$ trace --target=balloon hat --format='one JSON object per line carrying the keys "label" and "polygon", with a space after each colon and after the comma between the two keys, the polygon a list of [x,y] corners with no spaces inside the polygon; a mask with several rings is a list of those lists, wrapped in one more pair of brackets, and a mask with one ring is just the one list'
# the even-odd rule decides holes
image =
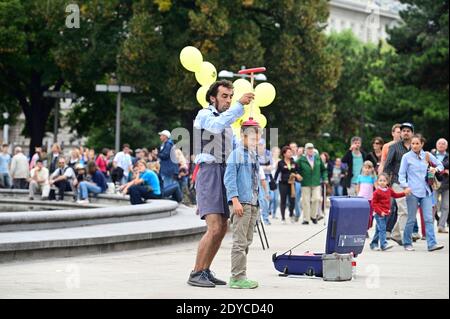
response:
{"label": "balloon hat", "polygon": [[260,124],[251,117],[248,120],[242,123],[242,128],[255,127],[261,128]]}
{"label": "balloon hat", "polygon": [[[259,68],[244,69],[239,71],[238,74],[245,75],[249,75],[252,88],[253,90],[254,86],[255,78],[255,74],[262,73],[266,71],[266,67],[257,67]],[[253,115],[253,109],[254,103],[253,100],[250,106],[250,115],[249,119],[242,124],[242,126],[249,127],[255,126],[260,127],[260,124],[256,121],[254,120]]]}

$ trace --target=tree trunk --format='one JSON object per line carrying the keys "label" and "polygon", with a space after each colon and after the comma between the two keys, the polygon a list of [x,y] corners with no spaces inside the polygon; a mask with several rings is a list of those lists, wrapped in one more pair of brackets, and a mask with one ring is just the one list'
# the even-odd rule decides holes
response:
{"label": "tree trunk", "polygon": [[26,119],[26,127],[28,132],[30,136],[30,147],[29,151],[31,156],[34,152],[35,146],[42,146],[43,139],[45,135],[45,130],[46,124],[48,120],[50,112],[50,108],[47,101],[44,101],[42,97],[41,99],[31,101],[30,109],[25,113]]}

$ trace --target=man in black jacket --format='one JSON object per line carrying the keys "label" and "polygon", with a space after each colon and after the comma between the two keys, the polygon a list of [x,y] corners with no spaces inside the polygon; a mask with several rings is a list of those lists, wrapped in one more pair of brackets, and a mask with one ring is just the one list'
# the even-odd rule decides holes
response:
{"label": "man in black jacket", "polygon": [[[386,162],[384,168],[384,173],[387,173],[391,178],[391,183],[392,189],[396,192],[402,192],[403,190],[399,183],[398,176],[401,162],[403,155],[409,152],[411,147],[411,139],[414,133],[414,126],[410,123],[403,123],[400,128],[401,130],[401,140],[398,142],[390,146]],[[390,238],[402,246],[403,233],[406,225],[408,213],[407,209],[406,198],[400,198],[396,199],[398,209],[397,212],[397,221],[393,229]],[[414,232],[413,239],[419,239],[421,236]]]}
{"label": "man in black jacket", "polygon": [[361,150],[362,143],[362,139],[359,137],[353,137],[351,140],[351,147],[347,152],[342,159],[342,163],[345,163],[348,169],[347,171],[347,175],[344,179],[344,187],[347,188],[347,194],[350,196],[357,196],[356,189],[358,176],[360,175],[363,164],[367,159],[367,154]]}

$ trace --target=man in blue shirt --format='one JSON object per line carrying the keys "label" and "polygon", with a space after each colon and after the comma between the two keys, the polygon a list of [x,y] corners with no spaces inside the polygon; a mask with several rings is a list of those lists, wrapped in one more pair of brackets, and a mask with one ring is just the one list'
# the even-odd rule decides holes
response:
{"label": "man in blue shirt", "polygon": [[0,188],[10,188],[11,186],[11,181],[9,173],[9,169],[11,161],[11,157],[8,153],[8,144],[3,144],[2,147],[0,154]]}
{"label": "man in blue shirt", "polygon": [[231,107],[231,103],[234,93],[232,83],[228,81],[219,81],[211,85],[207,93],[207,99],[210,104],[208,108],[201,110],[196,117],[194,124],[196,151],[197,156],[195,162],[200,167],[197,174],[196,181],[197,204],[200,217],[206,221],[207,231],[201,240],[199,244],[195,266],[188,279],[188,284],[199,287],[207,287],[211,288],[217,285],[227,285],[225,282],[214,277],[210,269],[213,260],[227,231],[227,221],[230,215],[223,179],[226,166],[226,159],[232,150],[233,138],[231,124],[244,115],[244,105],[250,104],[254,99],[254,93],[245,94]]}
{"label": "man in blue shirt", "polygon": [[136,163],[137,169],[139,173],[139,177],[126,184],[121,187],[121,190],[124,194],[129,193],[130,197],[130,201],[132,205],[145,204],[144,200],[151,199],[161,199],[161,190],[160,186],[159,179],[156,173],[148,169],[145,161],[141,160]]}

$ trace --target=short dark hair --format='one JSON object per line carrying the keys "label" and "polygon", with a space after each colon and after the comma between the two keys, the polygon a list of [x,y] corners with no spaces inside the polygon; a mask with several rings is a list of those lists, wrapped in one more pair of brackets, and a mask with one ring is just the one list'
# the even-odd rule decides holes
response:
{"label": "short dark hair", "polygon": [[227,80],[220,80],[222,81],[217,81],[211,85],[207,92],[206,96],[206,100],[210,103],[212,103],[210,97],[217,97],[218,92],[220,87],[224,87],[233,90],[234,88],[233,83]]}
{"label": "short dark hair", "polygon": [[36,161],[36,165],[38,163],[43,163],[43,160],[41,159],[37,159]]}
{"label": "short dark hair", "polygon": [[105,156],[108,154],[109,150],[108,148],[103,148],[102,150],[102,154]]}

